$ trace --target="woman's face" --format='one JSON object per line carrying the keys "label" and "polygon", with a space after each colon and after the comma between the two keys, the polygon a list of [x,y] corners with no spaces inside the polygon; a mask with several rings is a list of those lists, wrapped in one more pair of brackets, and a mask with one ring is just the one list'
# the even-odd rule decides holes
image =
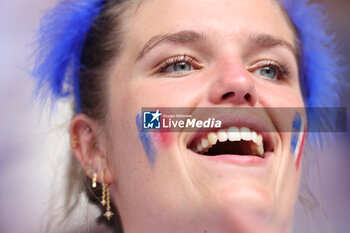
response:
{"label": "woman's face", "polygon": [[[111,186],[112,197],[118,208],[126,232],[288,232],[298,184],[298,172],[291,154],[291,132],[277,132],[283,122],[273,111],[266,110],[263,114],[253,116],[259,120],[257,124],[271,130],[264,135],[264,144],[268,140],[271,147],[263,159],[256,156],[241,156],[230,154],[222,156],[207,156],[196,153],[187,147],[194,140],[203,140],[195,132],[143,133],[141,139],[136,122],[142,107],[189,107],[193,109],[201,108],[226,107],[268,108],[273,107],[303,107],[303,102],[300,91],[293,30],[276,2],[268,0],[235,1],[231,0],[149,0],[144,2],[125,21],[122,54],[117,58],[108,83],[108,97],[109,113],[107,134],[110,141],[109,157],[110,169],[115,179]],[[222,130],[232,126],[243,126],[259,132],[253,123],[243,120],[250,118],[244,116],[238,124],[233,113],[231,123]]]}

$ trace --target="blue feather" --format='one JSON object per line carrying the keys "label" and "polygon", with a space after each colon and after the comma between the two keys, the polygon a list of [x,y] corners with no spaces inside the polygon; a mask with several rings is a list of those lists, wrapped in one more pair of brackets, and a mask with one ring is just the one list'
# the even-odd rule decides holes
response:
{"label": "blue feather", "polygon": [[105,0],[81,0],[77,1],[65,0],[59,3],[55,8],[50,11],[43,17],[38,33],[38,43],[40,47],[37,52],[37,56],[35,62],[36,65],[32,74],[37,78],[37,87],[35,93],[36,96],[41,95],[41,100],[46,100],[51,98],[53,104],[60,98],[67,98],[73,95],[75,98],[77,112],[81,112],[79,86],[79,71],[81,67],[80,59],[84,42],[94,20],[99,14]]}
{"label": "blue feather", "polygon": [[[299,34],[299,38],[301,42],[301,60],[299,65],[300,69],[300,75],[301,85],[304,95],[304,100],[306,107],[309,128],[315,129],[320,128],[325,128],[324,124],[333,124],[336,119],[320,119],[319,116],[315,115],[318,111],[313,108],[340,107],[340,85],[346,85],[344,78],[345,69],[341,65],[341,58],[336,52],[335,36],[328,32],[331,26],[322,6],[318,4],[310,4],[308,0],[287,0],[282,2],[291,19],[296,26]],[[308,134],[310,141],[314,143],[320,143],[319,134]],[[329,114],[335,116],[337,114]]]}

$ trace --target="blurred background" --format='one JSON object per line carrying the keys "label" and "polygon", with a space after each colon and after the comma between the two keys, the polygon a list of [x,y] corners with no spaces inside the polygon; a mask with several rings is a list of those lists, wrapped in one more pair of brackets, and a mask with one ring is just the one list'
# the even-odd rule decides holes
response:
{"label": "blurred background", "polygon": [[[0,53],[0,66],[1,70],[0,79],[0,199],[0,233],[25,233],[48,232],[47,223],[52,223],[52,232],[107,232],[104,228],[98,226],[94,223],[98,211],[93,207],[89,206],[84,199],[80,202],[73,215],[67,221],[60,223],[60,217],[64,212],[62,208],[64,192],[65,170],[68,155],[68,130],[70,118],[70,108],[68,102],[59,103],[56,110],[61,114],[50,114],[46,108],[28,104],[33,86],[33,81],[30,77],[31,57],[33,50],[34,33],[38,25],[40,17],[44,12],[55,4],[57,0],[15,0],[0,2]],[[306,158],[306,167],[302,176],[301,197],[296,209],[293,233],[345,233],[350,232],[350,179],[348,179],[350,163],[350,155],[349,133],[337,133],[337,143],[325,147],[322,151],[315,151]],[[334,31],[338,36],[339,49],[345,58],[344,66],[348,66],[350,59],[350,0],[320,0],[315,2],[320,2],[324,3],[332,21]],[[344,92],[342,107],[350,108],[350,94],[348,90]],[[347,76],[347,84],[350,84],[350,78]]]}
{"label": "blurred background", "polygon": [[95,220],[97,214],[96,209],[87,205],[86,201],[82,200],[75,212],[67,221],[60,223],[61,218],[64,214],[63,203],[65,178],[65,169],[69,155],[68,148],[68,131],[70,116],[70,110],[69,103],[60,103],[56,109],[60,114],[50,114],[46,106],[31,105],[28,100],[30,99],[33,86],[33,80],[30,76],[30,71],[35,38],[34,33],[38,26],[40,18],[45,11],[53,7],[57,0],[15,0],[13,1],[0,1],[0,29],[1,33],[0,42],[0,66],[1,70],[0,79],[0,179],[0,233],[27,233],[48,232],[50,226],[50,232],[105,232],[104,228],[96,227]]}

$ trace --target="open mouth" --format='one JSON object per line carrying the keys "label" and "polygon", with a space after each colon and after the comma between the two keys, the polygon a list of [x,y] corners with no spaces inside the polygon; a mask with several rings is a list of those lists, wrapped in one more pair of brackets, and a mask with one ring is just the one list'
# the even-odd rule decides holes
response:
{"label": "open mouth", "polygon": [[216,131],[199,134],[189,143],[187,147],[194,152],[202,155],[209,156],[229,155],[230,154],[234,155],[247,156],[255,156],[261,158],[265,158],[265,152],[273,152],[273,148],[269,134],[262,132],[258,132],[248,127],[242,127],[232,126]]}

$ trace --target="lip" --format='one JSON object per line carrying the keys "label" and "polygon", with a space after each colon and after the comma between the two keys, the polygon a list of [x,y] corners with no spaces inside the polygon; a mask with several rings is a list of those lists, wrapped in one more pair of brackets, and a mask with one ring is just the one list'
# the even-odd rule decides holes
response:
{"label": "lip", "polygon": [[214,156],[207,156],[196,153],[189,149],[188,150],[195,156],[197,156],[201,158],[206,159],[210,161],[226,163],[231,164],[246,166],[264,166],[273,155],[273,152],[265,152],[264,154],[264,158],[253,156],[244,155],[244,156],[240,155],[230,154],[225,154]]}
{"label": "lip", "polygon": [[[255,116],[251,115],[226,115],[222,116],[215,117],[215,120],[220,120],[222,123],[221,127],[217,129],[209,129],[205,131],[201,130],[188,135],[185,142],[187,150],[191,151],[195,155],[207,158],[209,160],[220,161],[228,163],[238,164],[243,165],[261,165],[267,162],[272,155],[275,147],[275,143],[272,139],[271,130],[262,120]],[[263,158],[261,157],[250,155],[245,155],[225,154],[213,156],[209,156],[203,155],[196,153],[189,148],[191,145],[201,138],[206,136],[210,132],[216,132],[221,129],[226,129],[232,126],[241,127],[247,127],[252,130],[253,130],[262,135],[263,139],[264,148],[265,152]]]}

